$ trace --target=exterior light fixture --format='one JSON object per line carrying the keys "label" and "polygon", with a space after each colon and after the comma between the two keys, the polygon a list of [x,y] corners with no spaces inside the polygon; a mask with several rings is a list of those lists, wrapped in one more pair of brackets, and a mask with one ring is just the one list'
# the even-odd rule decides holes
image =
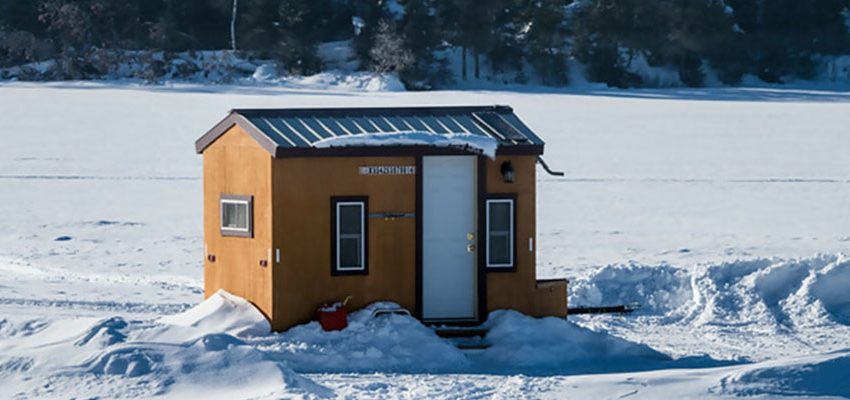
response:
{"label": "exterior light fixture", "polygon": [[514,169],[510,161],[506,161],[501,164],[500,170],[503,177],[504,182],[509,183],[514,183]]}

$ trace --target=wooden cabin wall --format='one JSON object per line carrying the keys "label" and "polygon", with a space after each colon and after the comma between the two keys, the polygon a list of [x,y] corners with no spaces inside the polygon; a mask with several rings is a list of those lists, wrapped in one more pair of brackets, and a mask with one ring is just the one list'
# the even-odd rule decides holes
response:
{"label": "wooden cabin wall", "polygon": [[[497,271],[489,270],[487,274],[487,307],[489,311],[500,309],[514,309],[529,315],[538,316],[566,316],[567,309],[566,296],[566,282],[541,284],[539,289],[536,278],[536,252],[537,248],[536,227],[536,156],[498,156],[495,160],[487,159],[485,163],[487,180],[486,189],[487,194],[516,194],[515,210],[517,214],[516,239],[516,259],[517,267],[515,271]],[[513,166],[515,178],[513,183],[504,182],[501,171],[501,164],[509,160]],[[533,247],[529,247],[529,239],[533,240]]]}
{"label": "wooden cabin wall", "polygon": [[[205,253],[204,270],[204,280],[205,298],[222,289],[247,299],[269,318],[273,315],[271,284],[271,259],[268,267],[260,267],[260,260],[268,260],[271,246],[271,165],[272,159],[269,153],[258,145],[256,141],[238,126],[234,126],[203,151],[204,193],[204,233],[206,253],[215,256],[215,262],[208,261]],[[220,232],[220,194],[253,196],[253,238],[222,236]]]}
{"label": "wooden cabin wall", "polygon": [[415,218],[403,218],[387,221],[382,218],[368,218],[367,275],[331,276],[331,196],[368,196],[368,213],[416,213],[416,175],[359,175],[359,166],[415,166],[415,157],[304,157],[273,159],[272,176],[274,196],[274,247],[281,250],[281,262],[274,265],[274,302],[273,329],[279,330],[310,321],[317,306],[353,296],[348,308],[357,309],[376,301],[391,300],[410,310],[415,307]]}

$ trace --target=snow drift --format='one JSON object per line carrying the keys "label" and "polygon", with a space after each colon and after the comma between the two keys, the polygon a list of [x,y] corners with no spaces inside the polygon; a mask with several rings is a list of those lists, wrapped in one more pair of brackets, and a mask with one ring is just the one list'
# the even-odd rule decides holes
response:
{"label": "snow drift", "polygon": [[[658,341],[641,341],[676,354],[693,354],[706,353],[718,358],[762,360],[793,354],[809,354],[850,348],[850,298],[846,294],[850,284],[850,258],[842,254],[792,260],[763,259],[699,265],[690,270],[665,266],[617,265],[605,267],[593,276],[575,281],[569,302],[573,305],[639,303],[645,304],[632,318],[601,317],[597,318],[574,317],[581,325],[608,330],[634,340],[653,331]],[[703,340],[696,345],[677,338],[673,332],[702,335]],[[657,335],[666,329],[671,335]]]}
{"label": "snow drift", "polygon": [[491,347],[476,353],[464,353],[448,342],[438,337],[433,330],[412,317],[400,315],[390,315],[373,318],[372,311],[393,303],[377,303],[351,314],[349,327],[342,331],[324,332],[316,321],[295,327],[278,335],[252,339],[252,343],[274,358],[285,361],[297,372],[370,372],[417,373],[421,372],[442,373],[505,373],[542,374],[639,370],[676,365],[671,358],[647,346],[583,328],[559,318],[533,318],[514,311],[498,311],[491,313],[486,324],[490,331],[486,339]]}
{"label": "snow drift", "polygon": [[162,396],[169,398],[201,397],[226,399],[264,396],[300,395],[329,396],[331,392],[294,372],[284,363],[272,360],[243,340],[224,331],[242,334],[259,332],[255,316],[260,313],[244,300],[223,291],[185,313],[163,319],[169,323],[130,321],[118,316],[102,319],[70,319],[51,322],[25,321],[15,323],[4,320],[2,324],[6,333],[0,345],[0,380],[8,383],[0,386],[0,397],[42,398],[102,397],[115,398]]}
{"label": "snow drift", "polygon": [[349,324],[346,330],[327,332],[315,321],[292,328],[286,332],[255,340],[256,346],[277,359],[285,361],[299,372],[433,372],[463,369],[469,367],[469,362],[457,348],[436,336],[434,332],[412,317],[400,315],[389,315],[373,318],[372,313],[376,308],[399,307],[393,303],[377,303],[349,314]]}
{"label": "snow drift", "polygon": [[790,360],[770,361],[744,368],[722,378],[719,385],[714,390],[726,394],[745,396],[819,396],[850,397],[850,382],[847,378],[850,367],[850,350],[846,350],[829,354],[802,357]]}
{"label": "snow drift", "polygon": [[159,318],[159,322],[174,325],[192,327],[207,332],[225,332],[237,336],[255,336],[268,334],[271,330],[269,322],[256,308],[243,298],[231,294],[223,290],[219,290],[203,302],[196,306],[184,312]]}
{"label": "snow drift", "polygon": [[492,312],[485,326],[491,328],[486,339],[492,346],[474,357],[482,370],[504,373],[545,374],[561,373],[631,371],[658,367],[660,363],[671,361],[670,357],[642,344],[635,343],[601,332],[595,332],[578,326],[561,318],[533,318],[514,311],[504,310]]}

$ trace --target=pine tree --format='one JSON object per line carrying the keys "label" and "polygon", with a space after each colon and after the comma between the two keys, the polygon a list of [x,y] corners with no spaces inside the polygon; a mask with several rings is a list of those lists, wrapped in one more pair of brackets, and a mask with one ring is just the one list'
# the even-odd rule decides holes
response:
{"label": "pine tree", "polygon": [[592,0],[590,4],[578,11],[575,21],[573,50],[577,59],[586,64],[589,79],[618,87],[628,87],[639,86],[642,82],[640,77],[628,70],[635,55],[651,46],[654,39],[653,28],[663,31],[665,27],[649,17],[648,9],[651,5],[641,4],[641,0]]}
{"label": "pine tree", "polygon": [[566,85],[568,81],[567,55],[565,51],[566,41],[566,29],[564,25],[564,12],[565,0],[540,0],[531,2],[529,6],[529,26],[525,41],[528,62],[535,70],[544,84],[556,86]]}
{"label": "pine tree", "polygon": [[39,12],[39,6],[41,2],[35,1],[9,0],[0,0],[0,29],[7,31],[23,31],[28,32],[40,38],[45,33],[45,26],[38,20]]}
{"label": "pine tree", "polygon": [[401,22],[401,31],[405,47],[413,57],[413,64],[401,72],[400,76],[407,86],[416,89],[429,89],[437,87],[445,83],[450,79],[445,59],[436,53],[443,50],[443,33],[435,22],[436,9],[434,0],[407,0],[402,3],[405,9]]}
{"label": "pine tree", "polygon": [[379,20],[387,20],[392,19],[387,10],[385,2],[380,0],[353,0],[354,4],[352,18],[352,26],[355,19],[364,25],[356,28],[356,33],[353,38],[355,54],[361,62],[361,68],[367,69],[371,69],[371,58],[370,54],[371,50],[374,46],[375,37]]}
{"label": "pine tree", "polygon": [[321,40],[321,27],[319,14],[323,9],[324,3],[320,1],[302,0],[280,0],[277,15],[278,21],[276,53],[286,69],[291,72],[299,74],[311,74],[317,72],[321,69],[321,62],[317,54],[317,46]]}

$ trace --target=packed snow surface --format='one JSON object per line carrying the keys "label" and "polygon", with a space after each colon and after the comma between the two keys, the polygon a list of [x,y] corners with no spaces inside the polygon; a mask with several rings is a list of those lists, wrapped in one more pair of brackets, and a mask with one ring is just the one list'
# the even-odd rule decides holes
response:
{"label": "packed snow surface", "polygon": [[421,131],[403,131],[391,133],[370,133],[347,136],[336,136],[323,139],[314,143],[313,146],[318,148],[364,146],[389,146],[414,145],[464,149],[485,155],[494,160],[498,144],[496,140],[488,136],[465,133],[449,133],[443,134]]}
{"label": "packed snow surface", "polygon": [[[850,286],[850,167],[846,129],[850,107],[848,93],[799,89],[695,89],[622,91],[592,88],[579,92],[480,92],[378,93],[332,92],[319,81],[304,83],[303,89],[178,85],[150,87],[86,83],[10,84],[0,85],[0,107],[7,113],[0,126],[4,145],[0,147],[0,216],[0,396],[4,398],[178,397],[265,398],[298,397],[423,398],[709,398],[741,396],[850,396],[845,382],[850,342],[850,305],[845,294]],[[552,177],[537,169],[538,277],[570,277],[570,305],[641,304],[633,315],[535,319],[506,310],[490,314],[489,349],[472,353],[458,351],[412,319],[396,315],[373,319],[367,310],[352,313],[348,330],[324,333],[316,322],[273,334],[249,303],[221,292],[203,303],[203,259],[201,158],[193,153],[193,141],[232,108],[443,104],[508,104],[547,142],[545,160],[566,176]]]}

